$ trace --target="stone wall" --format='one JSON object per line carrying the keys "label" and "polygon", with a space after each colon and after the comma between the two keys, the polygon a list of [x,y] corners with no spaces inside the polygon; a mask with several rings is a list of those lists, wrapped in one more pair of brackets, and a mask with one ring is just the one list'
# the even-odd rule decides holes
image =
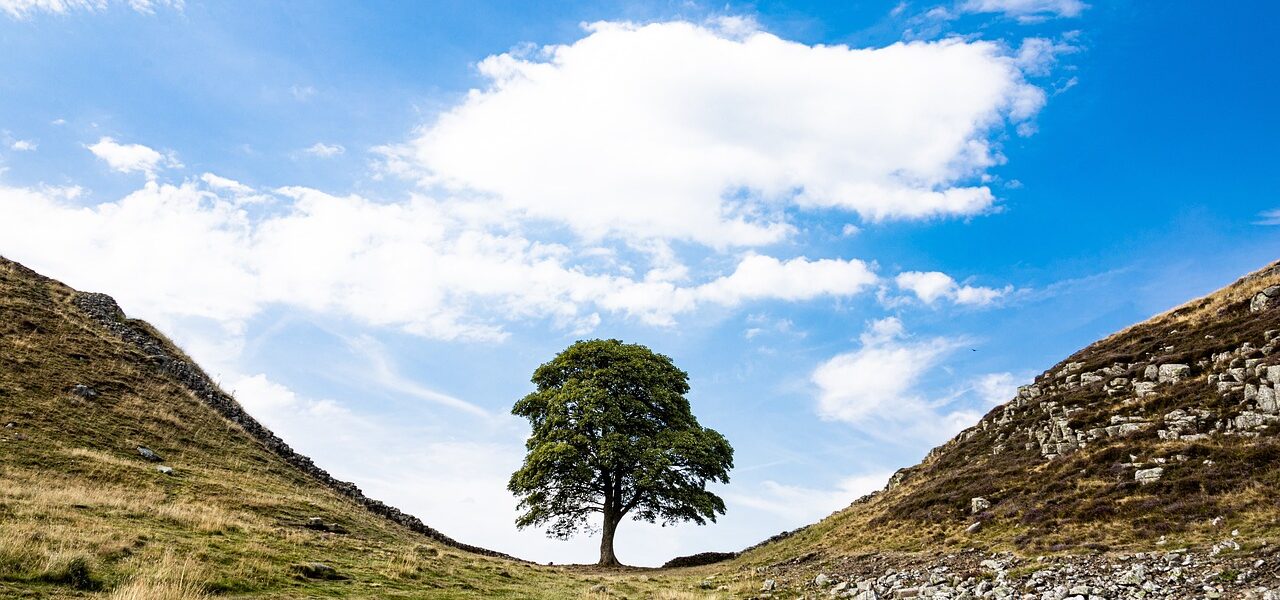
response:
{"label": "stone wall", "polygon": [[445,545],[465,551],[488,556],[513,558],[505,554],[459,542],[428,526],[419,519],[377,500],[369,498],[354,484],[336,479],[309,458],[296,452],[285,442],[247,413],[234,398],[220,389],[200,367],[174,355],[168,343],[159,338],[139,322],[127,319],[113,298],[104,294],[78,292],[73,298],[72,303],[93,320],[138,349],[155,368],[173,378],[187,388],[191,394],[225,418],[238,425],[250,436],[287,463],[304,472],[325,486],[361,505],[369,511]]}

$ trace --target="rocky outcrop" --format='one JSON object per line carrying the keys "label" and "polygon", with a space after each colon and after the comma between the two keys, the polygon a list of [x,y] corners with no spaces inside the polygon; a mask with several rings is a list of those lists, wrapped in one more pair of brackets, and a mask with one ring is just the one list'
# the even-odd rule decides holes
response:
{"label": "rocky outcrop", "polygon": [[1260,312],[1273,307],[1280,303],[1280,286],[1270,286],[1254,295],[1250,303],[1250,312]]}
{"label": "rocky outcrop", "polygon": [[1280,600],[1280,583],[1277,576],[1275,550],[1248,556],[1239,553],[1239,544],[1228,538],[1208,552],[1195,552],[1184,549],[1130,554],[1068,555],[1034,558],[970,551],[927,557],[903,557],[868,555],[816,563],[797,568],[783,564],[756,568],[748,576],[766,582],[757,598],[823,597],[862,600],[887,600],[907,598],[929,598],[937,600],[985,598],[1075,600],[1165,598],[1236,598],[1250,600]]}
{"label": "rocky outcrop", "polygon": [[[323,485],[363,506],[367,510],[445,545],[469,552],[489,556],[513,558],[505,554],[459,542],[428,526],[420,520],[380,501],[369,498],[354,484],[336,479],[309,458],[296,452],[285,442],[247,413],[232,396],[222,391],[201,368],[178,356],[169,345],[142,322],[127,319],[113,298],[104,294],[79,292],[72,299],[73,304],[97,323],[133,346],[144,355],[149,363],[181,384],[197,399],[240,427],[243,431],[285,462],[302,471]],[[139,447],[138,452],[150,460],[160,460],[151,458]]]}

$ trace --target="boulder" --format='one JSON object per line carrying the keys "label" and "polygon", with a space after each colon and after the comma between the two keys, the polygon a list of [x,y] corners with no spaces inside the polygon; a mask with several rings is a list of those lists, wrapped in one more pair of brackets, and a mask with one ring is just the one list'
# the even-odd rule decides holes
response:
{"label": "boulder", "polygon": [[1157,365],[1152,364],[1145,367],[1143,374],[1144,378],[1150,381],[1156,381],[1158,377],[1159,369]]}
{"label": "boulder", "polygon": [[1258,387],[1257,392],[1256,400],[1259,410],[1267,413],[1274,414],[1280,411],[1280,404],[1277,403],[1277,396],[1274,387],[1263,385]]}
{"label": "boulder", "polygon": [[137,446],[136,450],[140,456],[146,460],[153,462],[161,462],[163,459],[156,453],[147,447],[141,446]]}
{"label": "boulder", "polygon": [[1191,372],[1190,366],[1185,364],[1163,364],[1158,367],[1157,376],[1157,380],[1161,383],[1175,383],[1189,376]]}
{"label": "boulder", "polygon": [[776,589],[776,584],[775,580],[771,579],[766,579],[763,583],[760,591],[765,592],[772,591]]}
{"label": "boulder", "polygon": [[1134,480],[1142,484],[1149,484],[1157,481],[1162,477],[1164,469],[1160,467],[1156,467],[1152,468],[1136,470]]}
{"label": "boulder", "polygon": [[71,393],[82,398],[88,399],[92,399],[98,396],[98,392],[92,388],[83,384],[77,384],[71,389]]}
{"label": "boulder", "polygon": [[1140,398],[1155,394],[1156,384],[1155,382],[1146,381],[1142,382],[1135,382],[1133,385],[1134,393]]}
{"label": "boulder", "polygon": [[1265,378],[1273,384],[1280,385],[1280,366],[1267,366],[1265,369]]}
{"label": "boulder", "polygon": [[160,465],[155,468],[159,473],[172,476],[174,474],[174,470],[170,467],[162,465]]}
{"label": "boulder", "polygon": [[975,497],[971,499],[971,514],[978,514],[992,507],[992,503],[983,497]]}
{"label": "boulder", "polygon": [[1280,298],[1280,285],[1274,285],[1266,288],[1257,294],[1250,300],[1250,312],[1260,312],[1277,305],[1277,298]]}

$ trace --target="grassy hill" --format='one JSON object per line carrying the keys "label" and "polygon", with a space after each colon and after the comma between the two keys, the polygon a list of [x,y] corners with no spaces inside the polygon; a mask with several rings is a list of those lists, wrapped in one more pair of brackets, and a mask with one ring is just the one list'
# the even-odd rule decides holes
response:
{"label": "grassy hill", "polygon": [[[822,570],[903,568],[947,564],[965,555],[1038,557],[1095,555],[1126,560],[1181,549],[1201,550],[1216,564],[1236,558],[1244,564],[1272,565],[1280,542],[1280,401],[1280,263],[1275,263],[1217,292],[1112,335],[1077,352],[1020,389],[1016,398],[991,410],[980,422],[929,453],[922,463],[896,472],[886,489],[867,496],[818,523],[752,549],[719,566],[718,572],[767,572],[801,583]],[[1234,581],[1233,568],[1219,567],[1213,582]],[[1280,581],[1274,566],[1266,566],[1266,581]]]}
{"label": "grassy hill", "polygon": [[[659,574],[641,572],[597,573],[590,569],[536,566],[461,545],[402,515],[382,507],[309,465],[248,416],[224,417],[239,406],[211,407],[211,401],[233,402],[218,390],[192,389],[193,376],[203,376],[177,348],[143,322],[117,317],[103,324],[115,305],[100,295],[85,295],[0,258],[0,598],[87,597],[179,599],[204,597],[527,598],[603,597],[607,594],[678,598],[686,584]],[[152,451],[159,460],[145,458],[139,447]]]}

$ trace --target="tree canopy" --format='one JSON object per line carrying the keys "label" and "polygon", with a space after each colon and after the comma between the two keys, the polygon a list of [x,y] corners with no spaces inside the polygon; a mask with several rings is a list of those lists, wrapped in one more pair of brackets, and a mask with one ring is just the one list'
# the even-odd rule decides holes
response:
{"label": "tree canopy", "polygon": [[518,527],[547,525],[549,536],[567,538],[584,529],[590,530],[595,513],[602,517],[601,565],[619,565],[613,549],[614,531],[627,514],[640,521],[669,523],[692,521],[701,525],[726,511],[723,500],[705,488],[708,482],[728,483],[733,451],[726,439],[714,430],[700,426],[685,395],[689,392],[688,376],[667,357],[642,346],[612,339],[578,341],[535,370],[532,380],[537,389],[515,403],[512,413],[529,419],[533,431],[526,444],[528,452],[522,467],[512,475],[508,488],[520,498]]}

